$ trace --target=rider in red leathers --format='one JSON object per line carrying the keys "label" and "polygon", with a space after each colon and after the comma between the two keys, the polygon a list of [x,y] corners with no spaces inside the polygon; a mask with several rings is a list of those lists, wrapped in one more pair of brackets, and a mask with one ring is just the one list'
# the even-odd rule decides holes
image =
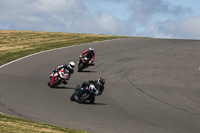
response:
{"label": "rider in red leathers", "polygon": [[89,49],[85,51],[82,53],[81,52],[80,58],[85,57],[86,57],[90,60],[88,64],[89,65],[93,65],[91,66],[95,65],[94,62],[95,55],[94,48],[89,48]]}

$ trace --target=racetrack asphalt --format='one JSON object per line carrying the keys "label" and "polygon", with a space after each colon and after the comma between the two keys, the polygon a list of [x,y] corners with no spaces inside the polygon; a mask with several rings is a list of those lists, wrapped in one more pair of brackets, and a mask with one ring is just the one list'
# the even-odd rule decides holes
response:
{"label": "racetrack asphalt", "polygon": [[[196,40],[163,39],[141,38],[128,38],[87,44],[54,50],[38,54],[22,59],[0,68],[0,112],[11,115],[31,120],[93,132],[98,133],[200,133],[200,72],[199,68],[200,64],[200,41]],[[77,72],[77,64],[73,74],[67,85],[61,85],[56,88],[50,88],[46,85],[53,68],[55,68],[59,65],[72,61],[77,63],[79,54],[90,47],[94,47],[96,53],[95,66],[87,68],[85,72]],[[103,76],[106,79],[105,90],[101,96],[96,97],[95,104],[80,104],[70,101],[70,97],[74,91],[75,86],[89,79],[96,79]]]}

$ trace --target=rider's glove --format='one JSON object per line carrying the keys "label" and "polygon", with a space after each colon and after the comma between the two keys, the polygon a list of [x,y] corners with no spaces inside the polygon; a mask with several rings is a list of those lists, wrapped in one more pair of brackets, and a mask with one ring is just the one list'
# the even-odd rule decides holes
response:
{"label": "rider's glove", "polygon": [[54,74],[57,70],[55,69],[53,69]]}
{"label": "rider's glove", "polygon": [[89,64],[93,63],[91,62],[93,61],[89,61]]}
{"label": "rider's glove", "polygon": [[97,95],[98,95],[98,90],[96,89],[94,94]]}
{"label": "rider's glove", "polygon": [[82,55],[80,55],[79,58],[82,58]]}

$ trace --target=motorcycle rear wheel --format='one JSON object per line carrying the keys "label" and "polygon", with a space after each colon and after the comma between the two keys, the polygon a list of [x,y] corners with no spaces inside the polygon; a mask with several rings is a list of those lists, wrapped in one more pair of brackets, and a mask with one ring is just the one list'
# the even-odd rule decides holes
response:
{"label": "motorcycle rear wheel", "polygon": [[89,101],[91,102],[89,103],[94,103],[95,99],[94,95]]}

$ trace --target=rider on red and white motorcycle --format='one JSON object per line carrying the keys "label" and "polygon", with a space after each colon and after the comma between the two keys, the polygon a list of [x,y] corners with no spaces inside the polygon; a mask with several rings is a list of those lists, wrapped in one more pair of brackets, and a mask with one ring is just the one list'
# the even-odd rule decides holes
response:
{"label": "rider on red and white motorcycle", "polygon": [[66,64],[58,66],[56,69],[53,69],[53,72],[50,76],[50,81],[48,83],[49,86],[50,84],[51,79],[54,74],[55,73],[59,71],[64,68],[65,69],[69,72],[68,75],[69,76],[65,79],[64,79],[63,83],[66,84],[68,83],[66,82],[70,79],[71,75],[72,73],[73,75],[75,64],[74,62],[70,62],[69,64]]}

